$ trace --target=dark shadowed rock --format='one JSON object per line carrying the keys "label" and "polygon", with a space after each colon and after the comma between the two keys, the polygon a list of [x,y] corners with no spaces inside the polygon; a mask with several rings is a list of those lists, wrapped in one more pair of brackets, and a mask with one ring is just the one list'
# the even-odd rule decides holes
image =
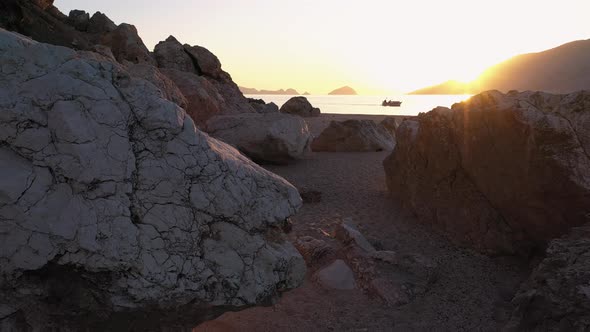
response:
{"label": "dark shadowed rock", "polygon": [[155,62],[151,57],[149,52],[137,32],[134,26],[124,23],[118,26],[103,13],[97,12],[91,17],[83,10],[72,10],[68,16],[63,15],[58,9],[52,6],[39,6],[28,0],[7,0],[0,5],[0,27],[26,35],[37,41],[68,47],[80,50],[94,51],[98,44],[111,48],[118,62],[147,63],[155,66]]}
{"label": "dark shadowed rock", "polygon": [[184,72],[199,74],[196,69],[191,58],[187,52],[185,52],[184,47],[174,36],[170,36],[164,41],[162,41],[157,44],[154,49],[154,56],[157,62],[158,67],[168,69],[175,69]]}
{"label": "dark shadowed rock", "polygon": [[253,102],[251,98],[250,100],[249,98],[249,102],[253,109],[258,113],[279,113],[279,109],[277,105],[275,103],[271,102],[267,104],[262,101],[262,103],[258,102],[259,101]]}
{"label": "dark shadowed rock", "polygon": [[228,79],[228,74],[224,72],[221,68],[221,64],[219,60],[215,55],[205,48],[200,46],[191,46],[185,43],[184,47],[185,51],[195,60],[195,65],[198,66],[197,71],[203,75],[222,80]]}
{"label": "dark shadowed rock", "polygon": [[156,66],[156,61],[151,57],[150,53],[139,36],[136,29],[133,25],[122,23],[112,31],[102,36],[100,43],[109,47],[110,47],[118,62],[123,63],[124,61],[128,61],[132,63],[144,63]]}
{"label": "dark shadowed rock", "polygon": [[280,109],[280,112],[283,113],[301,116],[304,117],[314,117],[320,115],[320,108],[314,108],[305,97],[299,96],[297,97],[293,97],[286,102]]}
{"label": "dark shadowed rock", "polygon": [[537,246],[543,246],[548,240],[561,235],[571,227],[584,223],[590,208],[590,92],[580,92],[568,95],[555,95],[533,92],[502,94],[493,90],[473,97],[469,100],[453,106],[453,110],[441,108],[419,115],[417,119],[404,121],[398,129],[396,150],[384,161],[388,187],[395,199],[414,211],[420,219],[443,230],[456,242],[489,253],[525,253]]}
{"label": "dark shadowed rock", "polygon": [[68,21],[76,30],[81,31],[87,31],[90,19],[90,15],[84,11],[82,10],[71,10],[68,16]]}
{"label": "dark shadowed rock", "polygon": [[314,238],[310,236],[302,236],[304,237],[298,238],[294,244],[297,249],[303,257],[307,264],[310,266],[317,262],[330,253],[334,250],[324,241]]}
{"label": "dark shadowed rock", "polygon": [[231,147],[200,132],[182,108],[164,98],[154,84],[131,75],[120,65],[98,54],[38,43],[16,34],[0,30],[0,60],[3,70],[0,80],[0,260],[0,326],[5,330],[116,331],[139,330],[144,331],[187,330],[228,310],[236,310],[267,301],[282,291],[298,286],[305,277],[305,263],[294,247],[285,240],[281,228],[302,204],[297,190],[283,179],[259,167]]}
{"label": "dark shadowed rock", "polygon": [[331,121],[330,125],[312,142],[312,151],[345,152],[359,152],[384,151],[392,151],[395,145],[395,141],[389,132],[383,127],[370,120],[348,120],[340,122],[336,121]]}
{"label": "dark shadowed rock", "polygon": [[100,12],[95,12],[92,16],[89,21],[87,31],[94,34],[102,34],[107,33],[113,31],[117,28],[117,25],[104,14]]}
{"label": "dark shadowed rock", "polygon": [[206,131],[212,136],[232,145],[257,162],[285,164],[301,158],[309,151],[309,145],[311,138],[306,122],[300,117],[280,113],[258,114],[251,114],[225,115],[213,117],[207,122]]}
{"label": "dark shadowed rock", "polygon": [[568,236],[552,241],[547,251],[547,256],[534,271],[528,281],[524,283],[512,302],[515,309],[505,330],[512,331],[586,331],[590,329],[590,224],[582,227],[572,229]]}

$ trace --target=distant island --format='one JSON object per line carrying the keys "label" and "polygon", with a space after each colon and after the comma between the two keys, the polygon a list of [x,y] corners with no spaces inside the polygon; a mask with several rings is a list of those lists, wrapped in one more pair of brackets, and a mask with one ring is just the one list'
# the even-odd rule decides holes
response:
{"label": "distant island", "polygon": [[571,42],[555,48],[536,53],[518,55],[488,68],[474,81],[467,83],[449,81],[433,86],[428,87],[411,92],[410,94],[475,94],[483,91],[496,89],[505,92],[512,90],[526,91],[524,90],[542,91],[554,93],[567,93],[590,88],[590,39]]}
{"label": "distant island", "polygon": [[239,86],[239,90],[244,94],[257,95],[300,95],[300,93],[294,89],[290,88],[286,90],[282,89],[276,90],[260,90],[253,88],[248,88]]}
{"label": "distant island", "polygon": [[339,88],[329,93],[329,95],[357,95],[357,92],[352,88],[348,86],[344,86],[344,87]]}

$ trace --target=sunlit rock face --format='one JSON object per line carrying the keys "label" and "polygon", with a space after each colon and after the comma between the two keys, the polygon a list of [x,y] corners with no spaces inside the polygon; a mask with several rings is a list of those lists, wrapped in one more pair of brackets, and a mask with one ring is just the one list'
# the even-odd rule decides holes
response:
{"label": "sunlit rock face", "polygon": [[583,226],[572,229],[570,233],[562,238],[552,241],[547,251],[547,256],[539,265],[528,280],[524,283],[512,302],[514,306],[514,311],[510,320],[505,329],[509,331],[584,331],[590,329],[590,225]]}
{"label": "sunlit rock face", "polygon": [[394,151],[384,162],[388,186],[395,199],[416,213],[420,219],[441,229],[454,241],[487,253],[527,253],[531,249],[545,244],[547,240],[560,236],[570,228],[588,221],[590,213],[590,92],[579,92],[567,95],[554,95],[537,92],[530,92],[502,94],[495,90],[474,96],[468,101],[453,105],[452,109],[441,108],[419,115],[417,119],[404,121],[397,130],[397,145]]}
{"label": "sunlit rock face", "polygon": [[133,76],[107,56],[39,43],[14,33],[0,29],[0,175],[0,327],[20,329],[24,327],[69,330],[178,330],[192,327],[225,311],[261,303],[281,291],[298,286],[305,274],[304,262],[293,246],[283,239],[282,224],[302,205],[297,190],[283,179],[260,168],[231,147],[195,129],[194,123],[178,105],[166,99],[163,92],[149,81]]}

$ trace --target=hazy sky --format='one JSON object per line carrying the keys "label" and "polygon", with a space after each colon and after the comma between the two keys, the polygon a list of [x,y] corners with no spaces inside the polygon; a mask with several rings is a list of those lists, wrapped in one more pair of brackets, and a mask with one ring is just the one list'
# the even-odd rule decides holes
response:
{"label": "hazy sky", "polygon": [[182,42],[204,46],[219,57],[224,68],[239,85],[264,89],[295,88],[300,92],[325,93],[344,85],[350,85],[361,93],[388,93],[392,91],[409,91],[450,79],[471,80],[486,67],[520,53],[541,51],[570,41],[590,38],[590,0],[499,0],[495,1],[461,0],[408,0],[404,1],[368,0],[361,1],[309,0],[290,1],[286,0],[169,0],[165,1],[113,0],[92,1],[74,0],[56,0],[54,4],[66,14],[72,9],[82,9],[92,13],[100,10],[117,23],[127,22],[135,25],[150,51],[157,42],[172,34]]}

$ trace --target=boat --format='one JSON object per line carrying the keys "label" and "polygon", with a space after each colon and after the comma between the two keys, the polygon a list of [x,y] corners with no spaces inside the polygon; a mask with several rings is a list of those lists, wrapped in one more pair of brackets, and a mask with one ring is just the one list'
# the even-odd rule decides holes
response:
{"label": "boat", "polygon": [[385,100],[382,102],[382,106],[398,107],[401,106],[402,102],[400,101],[389,100]]}

